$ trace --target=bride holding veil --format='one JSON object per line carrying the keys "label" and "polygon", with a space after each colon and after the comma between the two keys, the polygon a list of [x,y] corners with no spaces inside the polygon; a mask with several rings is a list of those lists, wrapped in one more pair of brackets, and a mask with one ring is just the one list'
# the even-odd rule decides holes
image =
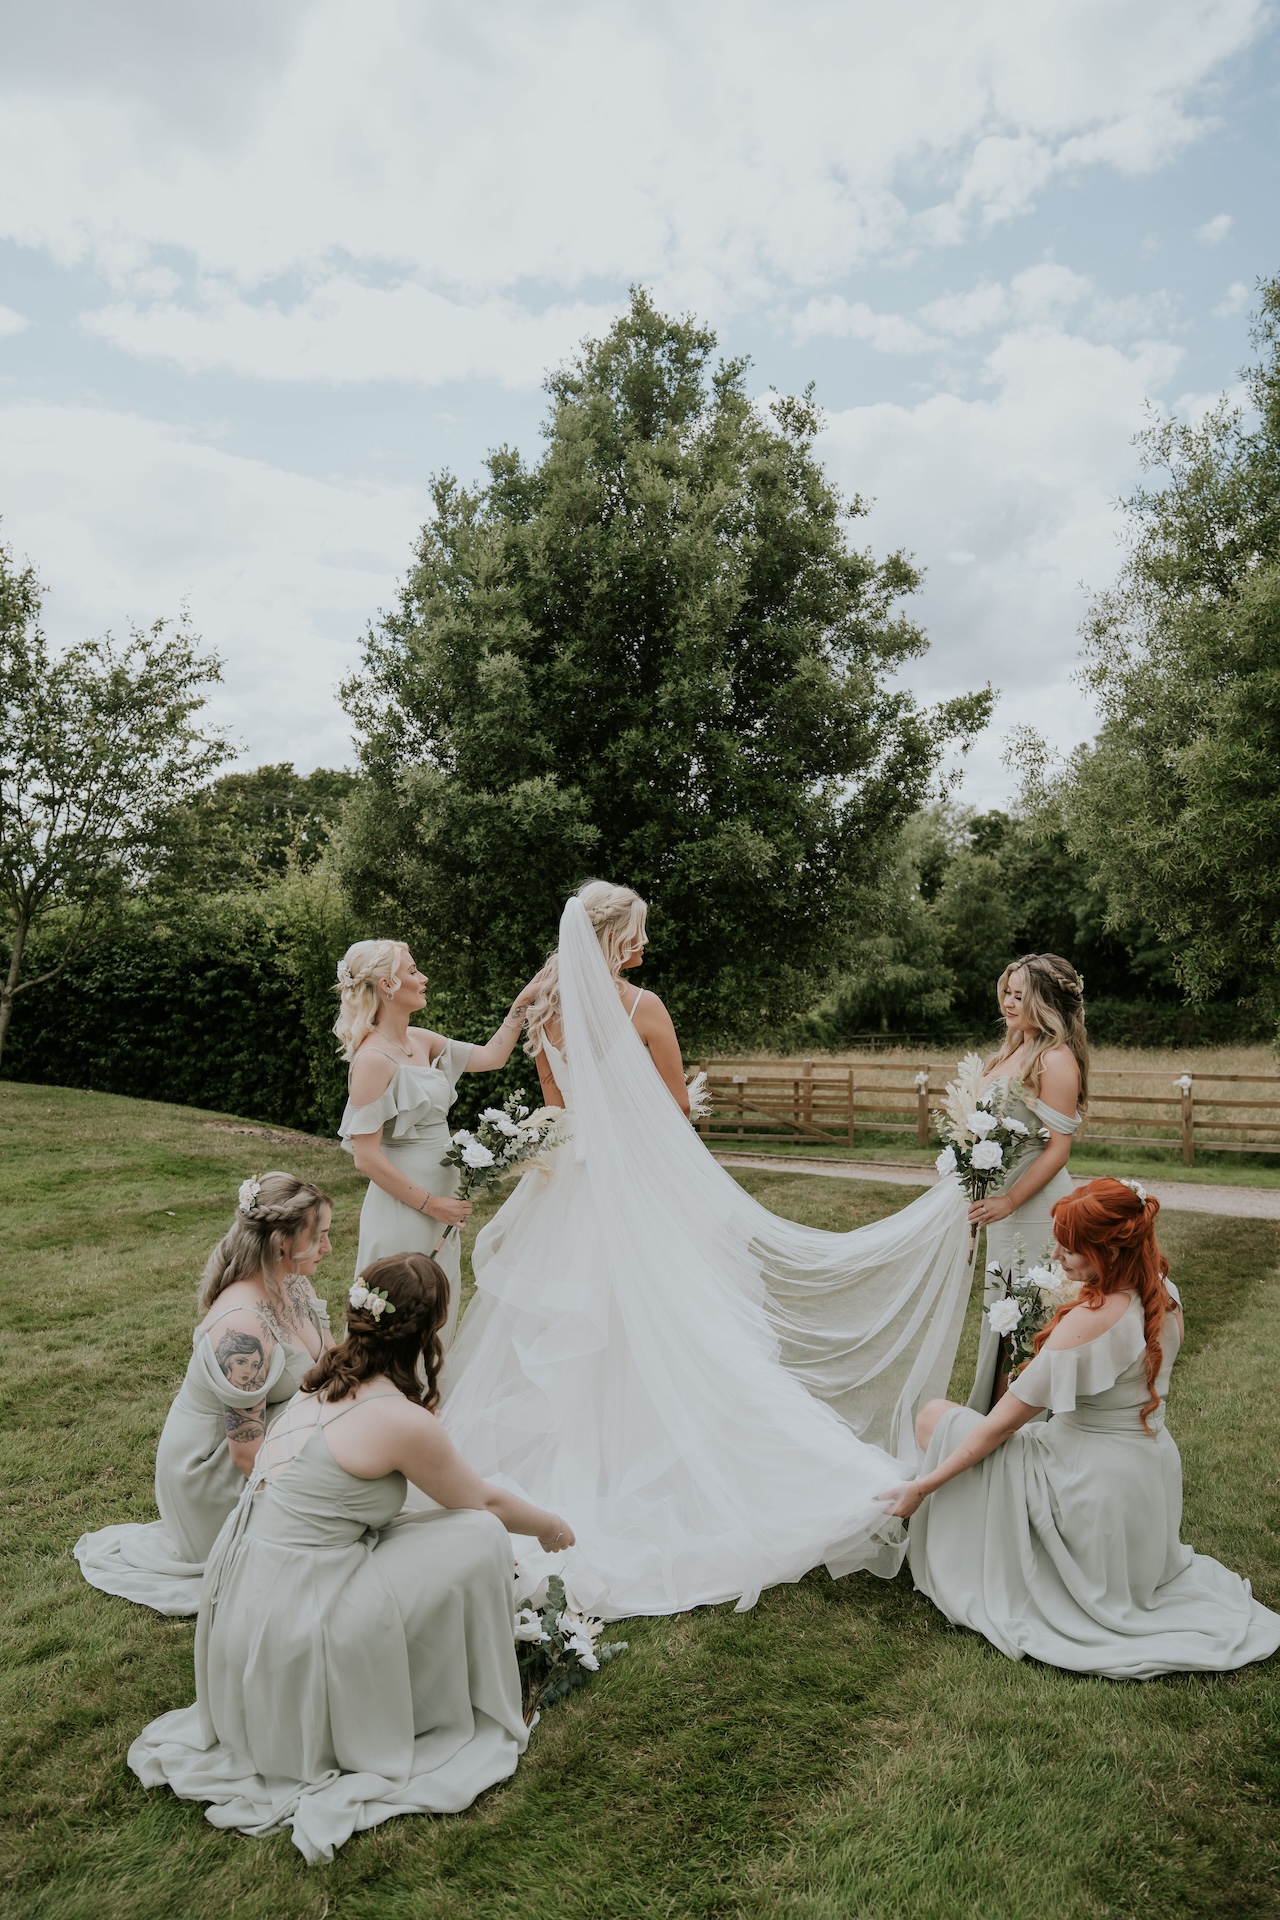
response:
{"label": "bride holding veil", "polygon": [[914,1464],[913,1411],[946,1391],[968,1294],[966,1201],[955,1179],[945,1180],[891,1218],[843,1235],[807,1228],[769,1213],[742,1190],[692,1130],[669,1078],[679,1057],[667,1014],[654,999],[638,1034],[635,991],[620,980],[643,946],[645,905],[631,890],[593,881],[567,902],[530,1025],[545,1093],[567,1108],[550,1179],[531,1172],[478,1237],[474,1255],[477,1289],[447,1366],[443,1420],[456,1446],[479,1475],[570,1516],[578,1542],[563,1559],[530,1556],[535,1573],[560,1567],[574,1603],[610,1617],[668,1613],[731,1599],[748,1608],[762,1590],[824,1563],[835,1576],[864,1567],[889,1578],[902,1562],[906,1538],[876,1497]]}

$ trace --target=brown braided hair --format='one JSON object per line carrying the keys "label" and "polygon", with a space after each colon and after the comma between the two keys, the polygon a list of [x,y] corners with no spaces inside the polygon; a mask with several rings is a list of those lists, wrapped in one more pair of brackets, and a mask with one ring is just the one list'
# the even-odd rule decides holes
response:
{"label": "brown braided hair", "polygon": [[321,1208],[333,1206],[331,1198],[316,1186],[284,1172],[270,1171],[260,1176],[250,1212],[238,1208],[231,1225],[212,1250],[205,1265],[197,1296],[197,1312],[204,1317],[225,1288],[260,1271],[269,1286],[277,1280],[285,1259],[285,1242],[296,1243],[304,1234],[315,1241]]}
{"label": "brown braided hair", "polygon": [[[1072,1052],[1080,1074],[1079,1109],[1083,1113],[1088,1103],[1089,1056],[1082,982],[1071,962],[1053,953],[1026,954],[1008,963],[996,984],[997,1005],[1003,1010],[1003,998],[1009,978],[1015,972],[1023,973],[1023,1013],[1034,1023],[1035,1033],[1022,1074],[1024,1084],[1036,1097],[1039,1093],[1040,1064],[1043,1054],[1060,1045]],[[985,1064],[988,1073],[1016,1051],[1022,1040],[1008,1034],[997,1051]]]}
{"label": "brown braided hair", "polygon": [[449,1280],[437,1262],[423,1253],[400,1253],[373,1261],[358,1277],[367,1288],[384,1293],[395,1310],[376,1317],[366,1309],[348,1306],[344,1339],[323,1354],[301,1383],[306,1393],[324,1392],[326,1401],[335,1402],[349,1397],[365,1380],[383,1375],[407,1398],[433,1412],[439,1401],[438,1378],[444,1355],[440,1336],[449,1308]]}
{"label": "brown braided hair", "polygon": [[1154,1235],[1159,1202],[1153,1195],[1143,1201],[1127,1183],[1106,1176],[1084,1183],[1055,1203],[1051,1211],[1055,1239],[1066,1251],[1092,1256],[1097,1277],[1084,1282],[1076,1300],[1061,1308],[1033,1340],[1036,1353],[1072,1305],[1095,1307],[1115,1291],[1132,1290],[1141,1300],[1144,1316],[1145,1368],[1150,1398],[1141,1411],[1142,1424],[1150,1434],[1148,1418],[1160,1405],[1155,1385],[1163,1362],[1161,1333],[1173,1300],[1164,1287],[1170,1269]]}

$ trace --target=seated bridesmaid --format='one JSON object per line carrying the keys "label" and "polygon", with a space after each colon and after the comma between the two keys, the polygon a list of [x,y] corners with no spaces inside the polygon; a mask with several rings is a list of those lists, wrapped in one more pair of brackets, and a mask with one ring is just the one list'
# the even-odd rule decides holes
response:
{"label": "seated bridesmaid", "polygon": [[[307,1376],[304,1391],[271,1430],[248,1488],[211,1554],[196,1635],[196,1705],[160,1716],[131,1745],[129,1763],[142,1782],[204,1803],[211,1823],[256,1835],[286,1826],[307,1861],[328,1860],[353,1832],[410,1812],[459,1812],[488,1787],[512,1774],[527,1743],[514,1641],[514,1561],[507,1533],[534,1534],[549,1553],[575,1542],[567,1522],[479,1479],[457,1454],[434,1414],[449,1287],[438,1263],[418,1253],[375,1262],[352,1287],[346,1337]],[[438,1506],[400,1520],[409,1479]]]}
{"label": "seated bridesmaid", "polygon": [[1080,1187],[1053,1208],[1053,1226],[1063,1267],[1081,1287],[1076,1304],[1063,1308],[1036,1338],[1036,1353],[988,1416],[938,1400],[922,1409],[916,1429],[925,1454],[921,1478],[885,1496],[894,1514],[911,1520],[908,1557],[915,1582],[954,1624],[974,1628],[1012,1659],[1028,1656],[1066,1670],[1136,1680],[1174,1671],[1225,1671],[1268,1657],[1280,1646],[1280,1616],[1254,1601],[1247,1581],[1180,1542],[1182,1465],[1165,1423],[1165,1399],[1183,1332],[1183,1313],[1153,1230],[1158,1203],[1129,1184],[1103,1177]]}
{"label": "seated bridesmaid", "polygon": [[205,1559],[253,1467],[267,1423],[297,1391],[304,1375],[331,1343],[325,1304],[316,1298],[311,1279],[328,1251],[332,1202],[321,1190],[286,1173],[270,1172],[242,1184],[234,1222],[209,1256],[200,1286],[192,1357],[159,1439],[155,1476],[159,1522],[117,1525],[82,1535],[73,1551],[89,1584],[169,1615],[197,1612]]}
{"label": "seated bridesmaid", "polygon": [[489,1042],[478,1046],[410,1025],[410,1016],[425,1007],[427,981],[402,942],[360,941],[347,951],[337,969],[342,1004],[333,1028],[349,1067],[349,1100],[339,1127],[343,1147],[352,1153],[357,1170],[371,1181],[361,1211],[356,1273],[362,1273],[374,1260],[402,1251],[423,1251],[438,1260],[450,1282],[449,1312],[441,1337],[444,1350],[451,1344],[458,1313],[461,1279],[461,1240],[457,1229],[471,1216],[472,1205],[457,1199],[458,1169],[440,1164],[451,1143],[448,1115],[461,1073],[494,1071],[505,1064],[514,1048],[534,985],[527,986]]}

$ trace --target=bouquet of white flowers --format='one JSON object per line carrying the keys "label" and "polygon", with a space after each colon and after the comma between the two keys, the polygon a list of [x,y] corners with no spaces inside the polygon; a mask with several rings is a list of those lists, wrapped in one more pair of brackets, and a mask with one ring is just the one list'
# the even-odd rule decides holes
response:
{"label": "bouquet of white flowers", "polygon": [[989,1262],[987,1272],[999,1279],[1004,1292],[987,1306],[986,1315],[993,1334],[1008,1340],[1012,1372],[1017,1373],[1033,1358],[1035,1337],[1061,1306],[1072,1303],[1080,1290],[1077,1284],[1069,1281],[1062,1267],[1052,1260],[1047,1248],[1040,1263],[1028,1268],[1021,1239],[1015,1237],[1012,1263],[1007,1268],[998,1261]]}
{"label": "bouquet of white flowers", "polygon": [[[586,1682],[590,1675],[627,1648],[627,1642],[602,1643],[603,1622],[567,1607],[563,1580],[557,1575],[548,1580],[542,1605],[524,1604],[517,1612],[515,1632],[525,1722],[530,1725],[541,1706],[549,1706]],[[517,1567],[518,1590],[522,1571]]]}
{"label": "bouquet of white flowers", "polygon": [[[957,1079],[946,1086],[942,1108],[933,1115],[941,1136],[947,1143],[935,1162],[939,1175],[955,1174],[972,1202],[985,1199],[1003,1180],[1030,1134],[1025,1123],[1005,1113],[1009,1089],[1008,1082],[998,1078],[985,1088],[983,1063],[979,1054],[971,1053],[959,1062]],[[969,1257],[971,1261],[977,1237],[975,1228],[971,1233]]]}
{"label": "bouquet of white flowers", "polygon": [[545,1147],[556,1144],[554,1134],[563,1110],[545,1107],[533,1112],[524,1104],[522,1093],[509,1096],[502,1108],[490,1107],[482,1112],[475,1130],[460,1129],[452,1134],[450,1148],[442,1158],[441,1165],[458,1167],[462,1174],[457,1197],[467,1199],[484,1186],[535,1160],[535,1156]]}

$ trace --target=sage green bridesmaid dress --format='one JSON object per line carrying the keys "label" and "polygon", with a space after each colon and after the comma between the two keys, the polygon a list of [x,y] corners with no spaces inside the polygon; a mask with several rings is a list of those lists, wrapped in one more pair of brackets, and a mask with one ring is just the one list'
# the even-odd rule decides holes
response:
{"label": "sage green bridesmaid dress", "polygon": [[459,1813],[487,1788],[512,1774],[527,1743],[514,1641],[514,1561],[509,1535],[489,1512],[434,1508],[401,1519],[407,1481],[398,1473],[367,1481],[344,1471],[330,1453],[324,1428],[365,1403],[354,1401],[325,1411],[291,1461],[279,1470],[260,1462],[211,1553],[195,1637],[196,1705],[162,1714],[133,1742],[127,1760],[145,1787],[168,1785],[179,1797],[205,1803],[209,1822],[257,1836],[285,1827],[308,1862],[328,1861],[352,1834],[403,1813]]}
{"label": "sage green bridesmaid dress", "polygon": [[[1179,1452],[1165,1424],[1165,1401],[1181,1335],[1172,1313],[1164,1321],[1157,1407],[1144,1430],[1139,1410],[1148,1402],[1143,1307],[1135,1294],[1123,1316],[1104,1334],[1074,1350],[1043,1351],[1012,1381],[1009,1392],[1051,1416],[1020,1428],[992,1454],[931,1494],[910,1521],[908,1556],[914,1582],[954,1624],[976,1630],[1011,1659],[1031,1657],[1058,1668],[1116,1679],[1144,1679],[1172,1671],[1227,1671],[1270,1656],[1280,1645],[1280,1616],[1254,1601],[1247,1581],[1181,1542],[1182,1478]],[[971,1408],[953,1408],[939,1421],[920,1471],[933,1471],[981,1421]]]}
{"label": "sage green bridesmaid dress", "polygon": [[[83,1534],[72,1549],[86,1580],[96,1588],[168,1615],[190,1615],[198,1611],[205,1563],[214,1541],[245,1487],[245,1476],[230,1458],[224,1420],[225,1411],[266,1403],[269,1424],[297,1391],[315,1360],[305,1348],[277,1341],[272,1355],[265,1387],[239,1391],[226,1378],[217,1361],[209,1335],[218,1322],[239,1309],[230,1308],[193,1332],[193,1351],[181,1387],[170,1408],[158,1445],[154,1487],[161,1520],[149,1523],[123,1523]],[[322,1341],[330,1326],[324,1301],[309,1301],[312,1321]]]}
{"label": "sage green bridesmaid dress", "polygon": [[[471,1043],[449,1040],[431,1067],[415,1062],[399,1064],[386,1092],[376,1101],[357,1108],[348,1101],[338,1128],[342,1146],[350,1153],[352,1136],[382,1132],[381,1147],[401,1173],[432,1194],[453,1197],[459,1185],[458,1168],[440,1164],[451,1143],[448,1113],[456,1098],[456,1084],[474,1048]],[[375,1259],[407,1251],[432,1255],[450,1279],[449,1315],[441,1332],[442,1347],[449,1348],[456,1328],[461,1284],[461,1237],[438,1220],[402,1203],[371,1182],[363,1199],[355,1273],[359,1274]]]}
{"label": "sage green bridesmaid dress", "polygon": [[[1008,1272],[1020,1240],[1028,1266],[1037,1263],[1053,1237],[1052,1206],[1072,1191],[1074,1184],[1065,1165],[1035,1194],[1007,1218],[987,1227],[985,1261],[999,1261]],[[1048,1144],[1040,1135],[1040,1128],[1048,1128],[1052,1133],[1073,1135],[1082,1122],[1082,1116],[1067,1117],[1030,1095],[1019,1080],[1011,1083],[1005,1112],[1028,1127],[1028,1138],[996,1191],[1001,1193],[1013,1184]],[[984,1288],[984,1303],[974,1384],[967,1405],[983,1414],[991,1409],[1001,1342],[991,1330],[984,1310],[1003,1290],[988,1271]]]}

